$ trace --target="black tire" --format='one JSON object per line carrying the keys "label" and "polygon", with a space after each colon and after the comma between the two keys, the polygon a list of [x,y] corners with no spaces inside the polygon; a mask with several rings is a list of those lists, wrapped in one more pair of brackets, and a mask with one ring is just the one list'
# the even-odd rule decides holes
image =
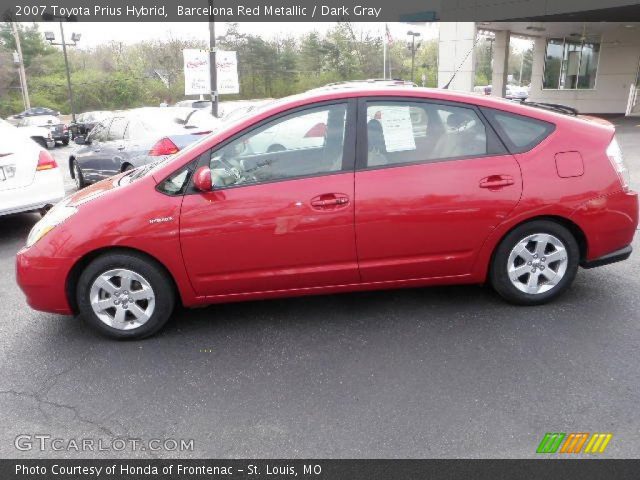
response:
{"label": "black tire", "polygon": [[84,188],[87,184],[85,180],[79,165],[75,159],[72,160],[72,165],[73,177],[76,183],[78,190]]}
{"label": "black tire", "polygon": [[65,138],[67,139],[62,140],[62,144],[65,146],[68,146],[69,144],[69,138]]}
{"label": "black tire", "polygon": [[[516,228],[505,236],[495,251],[490,269],[490,282],[494,289],[508,302],[520,305],[540,305],[548,302],[558,297],[568,289],[575,278],[578,269],[580,257],[580,250],[576,239],[568,229],[558,223],[547,220],[536,220],[524,224]],[[548,259],[539,256],[531,260],[532,264],[524,260],[517,255],[516,262],[523,262],[516,266],[526,270],[520,278],[514,281],[524,288],[524,283],[529,281],[530,271],[543,277],[537,282],[541,291],[537,293],[528,293],[519,289],[510,278],[508,270],[510,262],[509,258],[512,251],[518,244],[529,236],[538,234],[551,235],[561,242],[564,247],[564,253],[561,249],[559,258],[566,257],[566,269],[560,280],[545,292],[543,288],[549,288],[549,281],[545,274],[552,276],[555,270],[559,271],[560,262],[543,263]],[[537,254],[534,247],[539,244],[532,240],[533,250],[527,248],[528,254]],[[550,257],[555,253],[555,247],[549,246],[554,249],[547,253]],[[529,271],[529,265],[534,269]]]}
{"label": "black tire", "polygon": [[130,171],[131,170],[135,168],[130,164],[124,164],[124,166],[122,168],[122,172]]}
{"label": "black tire", "polygon": [[[80,276],[76,290],[76,300],[82,318],[92,327],[104,335],[118,339],[138,339],[147,337],[152,335],[161,329],[169,319],[174,309],[175,301],[175,292],[171,281],[164,269],[154,261],[142,255],[132,252],[125,252],[121,253],[108,253],[98,257],[87,266]],[[127,330],[115,328],[102,321],[94,311],[91,305],[90,295],[92,287],[97,278],[106,272],[119,269],[126,269],[142,277],[150,286],[155,297],[155,304],[148,320],[140,326]]]}

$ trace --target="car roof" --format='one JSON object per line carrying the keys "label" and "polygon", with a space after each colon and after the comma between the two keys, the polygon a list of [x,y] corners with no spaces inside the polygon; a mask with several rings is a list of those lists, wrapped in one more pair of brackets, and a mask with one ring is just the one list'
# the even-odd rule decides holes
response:
{"label": "car roof", "polygon": [[436,100],[468,104],[496,109],[540,119],[554,123],[561,122],[568,118],[577,119],[556,111],[543,109],[495,96],[438,88],[415,87],[368,84],[358,85],[350,84],[342,87],[338,86],[328,89],[316,89],[275,100],[257,109],[256,115],[266,117],[291,108],[324,101],[362,97],[397,97]]}

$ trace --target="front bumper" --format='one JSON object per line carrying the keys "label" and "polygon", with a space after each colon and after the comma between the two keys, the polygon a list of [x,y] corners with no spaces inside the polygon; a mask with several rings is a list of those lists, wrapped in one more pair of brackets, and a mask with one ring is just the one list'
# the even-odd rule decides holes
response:
{"label": "front bumper", "polygon": [[44,255],[37,250],[37,245],[27,249],[23,249],[16,255],[16,278],[19,286],[26,296],[28,305],[36,310],[54,313],[69,315],[73,313],[67,299],[66,282],[72,263],[69,259],[52,258]]}
{"label": "front bumper", "polygon": [[602,266],[626,260],[629,258],[633,250],[630,245],[623,248],[600,257],[592,260],[583,260],[580,264],[583,268],[588,269]]}

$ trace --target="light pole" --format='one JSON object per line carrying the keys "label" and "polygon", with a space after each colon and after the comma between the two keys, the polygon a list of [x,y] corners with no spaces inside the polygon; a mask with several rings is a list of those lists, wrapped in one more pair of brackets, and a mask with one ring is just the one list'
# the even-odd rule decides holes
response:
{"label": "light pole", "polygon": [[[212,12],[209,16],[209,51],[210,55],[209,59],[210,67],[210,84],[212,108],[211,112],[214,117],[218,118],[218,103],[217,80],[216,48],[215,25],[215,18]],[[213,0],[209,0],[209,11],[214,12],[213,4]]]}
{"label": "light pole", "polygon": [[[72,120],[75,124],[76,118],[72,92],[70,72],[67,53],[67,44],[64,33],[63,22],[59,21],[60,25],[61,43],[54,42],[55,38],[55,34],[52,32],[45,32],[45,39],[52,45],[61,45],[63,48],[67,81],[68,93],[72,118]],[[72,33],[72,41],[71,46],[76,46],[82,35],[77,33]],[[64,17],[55,17],[59,19]]]}
{"label": "light pole", "polygon": [[411,82],[415,81],[414,80],[414,70],[415,56],[416,50],[421,46],[419,42],[416,46],[415,39],[421,35],[419,32],[408,31],[406,35],[411,36],[411,43],[407,45],[411,52]]}
{"label": "light pole", "polygon": [[16,52],[17,58],[16,58],[19,68],[19,72],[21,88],[25,110],[30,110],[30,102],[27,84],[23,57],[19,35],[19,33],[15,22],[11,22],[12,28],[13,33],[16,45]]}

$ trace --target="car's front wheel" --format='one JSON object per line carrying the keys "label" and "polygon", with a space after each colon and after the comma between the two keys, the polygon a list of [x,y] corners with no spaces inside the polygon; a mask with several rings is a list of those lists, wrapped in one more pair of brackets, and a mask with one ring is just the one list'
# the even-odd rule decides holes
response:
{"label": "car's front wheel", "polygon": [[86,267],[79,279],[76,291],[78,308],[85,321],[105,335],[120,339],[143,338],[154,334],[164,326],[174,309],[175,295],[172,284],[166,273],[158,264],[142,255],[127,252],[106,254],[97,258]]}
{"label": "car's front wheel", "polygon": [[78,191],[86,186],[86,182],[84,178],[81,170],[76,159],[72,160],[72,165],[74,180],[76,184]]}
{"label": "car's front wheel", "polygon": [[490,281],[495,290],[508,301],[522,305],[538,305],[548,302],[563,293],[573,282],[578,269],[580,252],[576,239],[568,229],[556,222],[545,220],[538,220],[521,225],[508,234],[499,245],[494,256],[490,272]]}

